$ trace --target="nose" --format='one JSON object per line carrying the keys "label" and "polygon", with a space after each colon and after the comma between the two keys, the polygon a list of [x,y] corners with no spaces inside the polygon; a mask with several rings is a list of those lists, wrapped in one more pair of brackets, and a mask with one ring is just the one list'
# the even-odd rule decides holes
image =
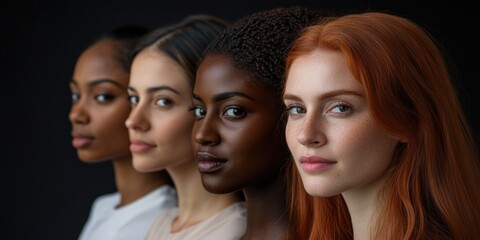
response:
{"label": "nose", "polygon": [[319,147],[323,145],[327,142],[326,136],[322,128],[322,124],[321,120],[316,118],[315,116],[311,116],[307,114],[303,122],[299,128],[299,133],[298,131],[297,139],[299,143],[305,146],[312,147]]}
{"label": "nose", "polygon": [[84,103],[80,101],[81,102],[74,103],[71,108],[69,115],[69,119],[72,123],[81,124],[85,124],[89,123],[90,119],[87,109],[84,105]]}
{"label": "nose", "polygon": [[146,112],[139,106],[137,106],[132,108],[128,118],[126,119],[125,123],[126,127],[130,130],[142,131],[146,131],[150,128],[150,124],[147,117],[145,116]]}
{"label": "nose", "polygon": [[218,133],[217,126],[213,120],[205,117],[205,118],[195,121],[192,132],[192,138],[194,139],[195,143],[206,146],[212,146],[217,145],[220,141],[220,137]]}

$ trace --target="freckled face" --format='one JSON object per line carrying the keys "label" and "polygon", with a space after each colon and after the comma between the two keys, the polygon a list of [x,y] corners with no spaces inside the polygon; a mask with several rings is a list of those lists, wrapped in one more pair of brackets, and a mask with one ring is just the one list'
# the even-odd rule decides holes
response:
{"label": "freckled face", "polygon": [[199,169],[201,173],[203,184],[208,191],[216,193],[224,193],[236,191],[254,185],[260,185],[271,180],[278,173],[285,162],[285,158],[280,155],[280,143],[283,138],[283,132],[277,132],[277,123],[279,119],[281,102],[277,101],[273,93],[265,88],[254,85],[250,82],[249,77],[234,67],[229,59],[223,55],[211,55],[204,59],[198,69],[194,91],[194,103],[196,107],[194,111],[197,118],[194,125],[192,136]]}
{"label": "freckled face", "polygon": [[191,142],[191,133],[194,117],[188,110],[192,103],[192,88],[187,75],[180,65],[166,55],[153,48],[147,48],[138,54],[132,63],[131,78],[129,89],[130,99],[133,107],[130,115],[126,122],[130,135],[134,168],[142,172],[150,172],[164,169],[170,166],[178,165],[193,160],[193,152]]}
{"label": "freckled face", "polygon": [[289,115],[286,131],[287,142],[303,181],[306,191],[310,194],[316,196],[330,196],[342,193],[359,191],[364,192],[377,189],[385,177],[395,149],[399,139],[391,136],[372,119],[364,94],[363,86],[351,74],[341,53],[336,51],[320,49],[307,55],[301,56],[294,61],[288,74],[284,96],[284,102],[287,108]]}
{"label": "freckled face", "polygon": [[131,108],[127,96],[127,87],[129,78],[129,74],[118,62],[115,58],[115,51],[114,44],[119,44],[109,40],[104,40],[95,44],[84,51],[79,58],[76,63],[73,75],[73,79],[70,84],[70,89],[72,93],[72,104],[69,116],[70,121],[72,125],[72,145],[76,148],[78,157],[85,162],[92,163],[117,158],[130,154],[128,131],[124,124]]}

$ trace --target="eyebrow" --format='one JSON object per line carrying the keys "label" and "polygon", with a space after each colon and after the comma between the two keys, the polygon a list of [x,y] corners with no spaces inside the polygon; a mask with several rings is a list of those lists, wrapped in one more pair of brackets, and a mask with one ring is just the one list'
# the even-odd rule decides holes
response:
{"label": "eyebrow", "polygon": [[[214,102],[218,102],[234,97],[243,97],[252,100],[254,99],[245,94],[238,92],[224,92],[226,93],[221,93],[214,96],[213,100]],[[203,102],[200,96],[196,95],[197,94],[192,93],[192,97],[197,100]]]}
{"label": "eyebrow", "polygon": [[[156,86],[158,87],[153,87],[147,88],[147,92],[149,93],[158,92],[156,91],[161,91],[165,90],[170,91],[179,95],[181,95],[178,91],[168,86]],[[136,89],[133,87],[129,86],[128,89],[128,90],[136,92]]]}
{"label": "eyebrow", "polygon": [[[122,85],[116,81],[109,79],[96,79],[98,80],[94,80],[88,83],[89,86],[94,86],[103,83],[110,83],[115,85],[121,88],[122,88],[126,87]],[[74,79],[72,79],[71,83],[75,85],[78,85],[77,81]]]}
{"label": "eyebrow", "polygon": [[[358,93],[358,92],[346,90],[338,90],[334,91],[328,92],[319,96],[319,99],[322,100],[330,98],[335,96],[342,95],[348,95],[361,96],[363,95]],[[300,97],[296,95],[286,93],[283,95],[283,99],[286,100],[300,100]]]}

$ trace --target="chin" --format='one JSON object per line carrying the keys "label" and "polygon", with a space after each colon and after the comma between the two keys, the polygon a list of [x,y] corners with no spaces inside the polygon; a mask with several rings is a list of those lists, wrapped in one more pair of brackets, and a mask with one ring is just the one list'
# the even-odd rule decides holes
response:
{"label": "chin", "polygon": [[202,183],[204,187],[208,192],[216,194],[225,194],[234,192],[238,190],[238,188],[236,188],[230,185],[228,185],[224,184],[229,182],[225,180],[218,177],[214,177],[210,175],[208,175],[202,174]]}
{"label": "chin", "polygon": [[107,161],[110,160],[107,158],[102,158],[97,156],[93,156],[89,154],[84,154],[80,153],[76,155],[80,160],[81,162],[89,164],[94,164]]}
{"label": "chin", "polygon": [[133,162],[133,166],[136,171],[144,173],[152,172],[160,170],[164,170],[161,168],[156,166],[152,166],[150,161],[145,161],[141,159],[135,159],[134,157]]}

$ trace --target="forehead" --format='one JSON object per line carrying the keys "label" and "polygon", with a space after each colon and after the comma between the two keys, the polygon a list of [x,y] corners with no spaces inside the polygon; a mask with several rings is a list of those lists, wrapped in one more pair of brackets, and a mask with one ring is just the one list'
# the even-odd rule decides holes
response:
{"label": "forehead", "polygon": [[247,73],[236,67],[234,63],[226,55],[220,54],[213,55],[210,55],[203,59],[197,71],[195,87],[196,90],[208,90],[208,92],[219,92],[237,90],[250,91],[253,95],[253,92],[258,91],[267,94],[271,92],[258,84],[255,84],[254,81]]}
{"label": "forehead", "polygon": [[220,54],[216,54],[212,55],[209,55],[203,59],[198,69],[197,74],[197,79],[201,80],[215,78],[215,79],[224,77],[225,76],[238,76],[245,75],[240,70],[235,67],[233,63],[226,55]]}
{"label": "forehead", "polygon": [[208,55],[201,63],[197,72],[195,85],[193,92],[196,98],[208,106],[222,106],[222,104],[230,101],[242,101],[236,103],[241,105],[245,104],[252,111],[259,113],[258,116],[266,114],[273,116],[276,120],[278,107],[283,104],[280,97],[276,96],[274,91],[270,90],[263,86],[258,84],[246,73],[240,69],[239,70],[225,54]]}
{"label": "forehead", "polygon": [[112,41],[102,40],[87,48],[79,57],[75,66],[73,77],[76,81],[92,80],[99,79],[111,79],[117,81],[127,86],[129,74],[127,70],[123,68],[116,58],[116,54],[115,42]]}
{"label": "forehead", "polygon": [[77,62],[83,64],[87,65],[93,68],[99,69],[100,68],[108,69],[109,68],[120,67],[120,65],[116,58],[118,53],[117,54],[116,42],[109,40],[102,40],[87,48],[80,56]]}
{"label": "forehead", "polygon": [[178,63],[167,55],[153,47],[149,47],[140,52],[133,60],[131,71],[131,81],[130,85],[134,87],[146,86],[156,86],[160,84],[164,85],[181,87],[187,89],[191,94],[191,86],[190,79],[185,69]]}
{"label": "forehead", "polygon": [[353,89],[357,91],[362,91],[363,88],[360,82],[356,80],[349,68],[344,57],[340,51],[328,49],[320,48],[305,55],[300,56],[293,61],[287,76],[285,92],[295,91],[304,93],[317,91],[322,92],[326,92],[344,88]]}

